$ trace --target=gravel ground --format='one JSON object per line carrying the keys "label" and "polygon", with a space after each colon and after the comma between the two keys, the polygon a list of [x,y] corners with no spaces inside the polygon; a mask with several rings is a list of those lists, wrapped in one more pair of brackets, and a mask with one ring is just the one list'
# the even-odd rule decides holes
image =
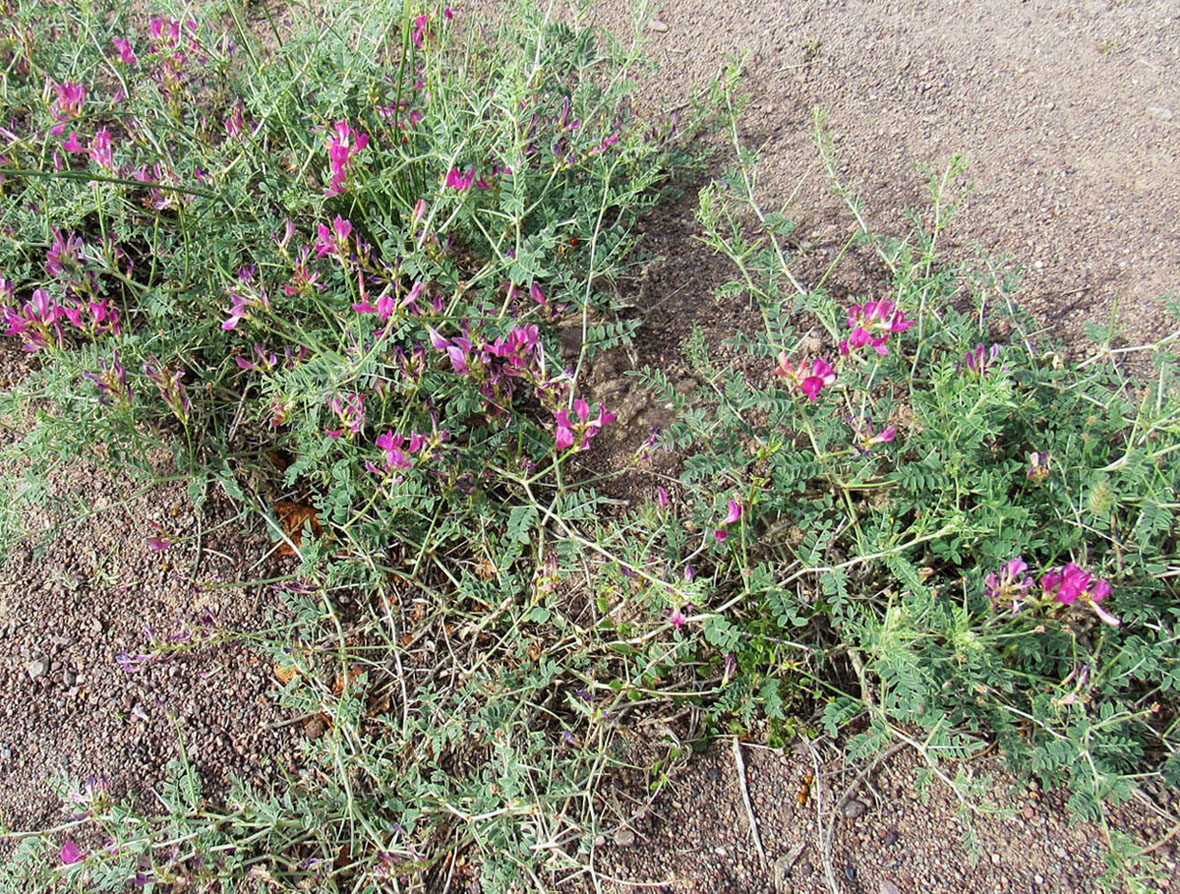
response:
{"label": "gravel ground", "polygon": [[[911,748],[893,752],[877,766],[848,767],[839,748],[798,746],[785,752],[746,746],[742,752],[750,811],[746,809],[731,740],[719,742],[676,775],[649,815],[600,849],[596,865],[602,891],[654,890],[658,891],[827,892],[890,894],[897,892],[1079,892],[1099,890],[1107,850],[1105,832],[1090,822],[1070,826],[1061,797],[1017,784],[994,756],[963,765],[943,764],[945,773],[967,772],[982,786],[976,802],[983,815],[966,815],[951,789],[937,780],[920,783],[921,759]],[[1127,832],[1140,848],[1152,847],[1163,877],[1156,890],[1180,890],[1180,873],[1177,868],[1174,820],[1161,807],[1135,803],[1113,812],[1112,829]],[[749,833],[752,814],[767,857],[764,865]],[[1180,805],[1174,793],[1157,793],[1172,814]],[[570,883],[569,890],[590,889],[584,878]]]}
{"label": "gravel ground", "polygon": [[[205,511],[199,554],[196,516],[181,484],[160,486],[128,499],[128,484],[79,459],[53,480],[49,497],[58,503],[22,516],[31,537],[0,566],[0,817],[10,830],[40,829],[64,819],[60,781],[67,775],[80,780],[92,774],[109,781],[113,795],[132,794],[150,806],[167,762],[178,755],[181,743],[213,796],[224,791],[231,773],[264,786],[281,785],[283,771],[294,767],[296,743],[270,696],[278,687],[270,668],[232,636],[265,627],[277,606],[272,590],[227,585],[264,574],[250,572],[269,544],[261,537],[243,530],[227,507],[214,502]],[[27,360],[6,341],[0,348],[0,379],[18,379]],[[147,541],[156,531],[153,521],[178,541],[168,549],[153,553]],[[158,652],[160,643],[184,650],[141,660]],[[93,514],[71,522],[83,510]]]}

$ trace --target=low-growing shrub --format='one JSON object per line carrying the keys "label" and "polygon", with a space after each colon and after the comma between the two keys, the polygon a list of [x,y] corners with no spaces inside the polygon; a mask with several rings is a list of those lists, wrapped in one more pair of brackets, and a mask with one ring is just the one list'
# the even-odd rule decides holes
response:
{"label": "low-growing shrub", "polygon": [[[840,300],[823,288],[806,287],[794,276],[790,220],[760,207],[754,188],[756,159],[740,150],[738,166],[699,194],[700,239],[731,260],[739,277],[717,290],[720,300],[749,302],[765,325],[755,336],[739,334],[725,344],[745,360],[714,364],[703,338],[688,339],[686,354],[703,384],[685,397],[661,370],[647,368],[636,373],[661,399],[679,405],[679,420],[662,435],[663,445],[688,454],[680,482],[686,505],[650,534],[682,561],[687,550],[715,596],[692,607],[713,673],[730,683],[711,706],[715,728],[747,732],[767,722],[770,739],[784,745],[800,728],[800,713],[815,705],[825,732],[860,729],[846,741],[850,756],[870,755],[901,741],[919,750],[942,781],[961,786],[940,761],[963,760],[998,745],[1010,768],[1068,790],[1073,815],[1105,822],[1105,806],[1128,799],[1145,777],[1180,782],[1176,732],[1180,617],[1175,509],[1180,472],[1180,403],[1174,347],[1180,330],[1151,345],[1115,347],[1114,328],[1087,327],[1095,346],[1084,359],[1068,359],[1015,305],[1013,278],[942,262],[936,248],[953,210],[959,160],[932,184],[932,215],[915,217],[910,237],[886,240],[869,232],[859,202],[840,186],[821,118],[816,133],[829,172],[861,227],[851,244],[866,248],[889,277],[871,295]],[[1137,358],[1150,377],[1138,379],[1124,361]],[[684,517],[699,534],[685,543]]]}
{"label": "low-growing shrub", "polygon": [[[440,4],[336,4],[309,10],[295,33],[250,30],[236,5],[127,21],[101,6],[13,2],[0,41],[4,66],[0,288],[4,333],[30,352],[36,369],[5,397],[7,407],[38,406],[37,424],[15,449],[32,479],[95,447],[119,470],[187,475],[198,507],[215,488],[262,516],[277,543],[298,562],[277,582],[292,610],[267,648],[294,716],[320,717],[328,732],[305,743],[305,771],[285,792],[259,793],[239,784],[210,808],[190,767],[177,763],[161,816],[143,817],[89,786],[83,819],[22,838],[7,878],[57,877],[88,890],[253,878],[261,884],[367,890],[448,874],[473,844],[487,857],[480,870],[492,888],[544,869],[577,868],[596,780],[616,756],[589,668],[615,661],[584,606],[557,603],[557,567],[571,565],[581,545],[554,526],[593,521],[597,496],[570,472],[614,414],[582,398],[578,378],[590,354],[628,341],[635,326],[611,315],[615,284],[632,263],[633,225],[694,162],[680,147],[700,116],[640,122],[630,101],[647,68],[640,51],[524,4],[487,30]],[[111,842],[97,849],[80,846],[77,825],[97,826]],[[124,666],[167,659],[167,648],[120,656]],[[168,549],[177,532],[144,531],[153,549]],[[161,469],[160,444],[172,448],[172,468]],[[16,523],[22,506],[10,499],[4,513]],[[581,334],[563,353],[561,332]]]}

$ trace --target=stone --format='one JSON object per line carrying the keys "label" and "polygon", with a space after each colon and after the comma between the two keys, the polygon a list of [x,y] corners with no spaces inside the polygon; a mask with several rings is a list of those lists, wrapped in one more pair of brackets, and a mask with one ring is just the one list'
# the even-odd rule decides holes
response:
{"label": "stone", "polygon": [[856,799],[847,799],[841,803],[841,813],[846,818],[855,820],[864,815],[867,811],[867,805]]}

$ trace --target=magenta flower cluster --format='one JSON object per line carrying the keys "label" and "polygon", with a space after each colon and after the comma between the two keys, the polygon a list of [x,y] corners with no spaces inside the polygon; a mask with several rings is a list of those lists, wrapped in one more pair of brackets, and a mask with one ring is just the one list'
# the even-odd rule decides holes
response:
{"label": "magenta flower cluster", "polygon": [[507,335],[488,341],[473,340],[467,326],[455,337],[447,338],[429,326],[430,345],[447,356],[455,372],[476,382],[489,410],[495,413],[507,413],[517,382],[531,385],[537,398],[552,414],[555,422],[554,443],[557,450],[585,450],[604,426],[616,418],[600,406],[596,416],[584,399],[571,400],[568,382],[562,377],[549,376],[538,328],[535,324],[522,324],[514,327]]}
{"label": "magenta flower cluster", "polygon": [[[56,301],[45,288],[34,290],[28,301],[19,306],[0,305],[0,322],[5,326],[4,334],[21,340],[23,349],[30,352],[39,350],[53,344],[60,347],[63,339],[62,322],[64,321],[94,337],[105,333],[120,334],[119,314],[108,298]],[[15,292],[10,282],[0,278],[0,296],[13,301]]]}
{"label": "magenta flower cluster", "polygon": [[425,435],[412,430],[408,438],[401,434],[388,430],[376,438],[375,445],[382,451],[384,463],[383,468],[366,459],[365,468],[374,474],[384,477],[396,472],[409,470],[415,465],[411,457],[417,455],[423,460],[428,460],[433,457],[433,452],[449,437],[446,428],[440,431],[436,429],[431,435]]}
{"label": "magenta flower cluster", "polygon": [[453,167],[447,172],[444,182],[445,187],[459,191],[465,190],[472,186],[481,190],[488,190],[492,188],[496,179],[502,176],[509,176],[513,173],[511,167],[501,165],[497,162],[493,162],[487,175],[476,176],[476,169],[472,166],[465,172]]}
{"label": "magenta flower cluster", "polygon": [[[1045,601],[1068,606],[1081,605],[1090,609],[1102,622],[1111,626],[1119,626],[1121,621],[1100,605],[1113,591],[1106,579],[1098,579],[1072,561],[1063,566],[1047,571],[1041,575],[1039,583]],[[1018,614],[1029,601],[1034,582],[1028,571],[1028,566],[1020,556],[1001,564],[999,570],[986,575],[983,590],[995,609],[1006,609],[1013,615]]]}
{"label": "magenta flower cluster", "polygon": [[1054,601],[1067,605],[1079,604],[1090,608],[1103,623],[1113,626],[1119,626],[1121,622],[1118,618],[1108,612],[1099,604],[1113,592],[1106,579],[1095,579],[1093,575],[1071,561],[1063,567],[1045,573],[1041,578],[1040,583],[1042,590],[1047,597],[1052,597]]}
{"label": "magenta flower cluster", "polygon": [[866,346],[870,347],[879,354],[883,356],[888,354],[888,349],[885,345],[890,334],[904,332],[915,324],[915,320],[907,320],[901,309],[891,300],[884,299],[852,305],[848,310],[847,319],[848,327],[853,330],[847,338],[839,343],[840,355],[847,355]]}

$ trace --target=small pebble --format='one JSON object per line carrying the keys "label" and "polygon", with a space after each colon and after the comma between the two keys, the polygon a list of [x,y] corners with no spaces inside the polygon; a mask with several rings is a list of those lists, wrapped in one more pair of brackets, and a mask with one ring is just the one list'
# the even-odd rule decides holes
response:
{"label": "small pebble", "polygon": [[841,811],[844,816],[849,819],[855,819],[859,818],[865,814],[867,810],[867,806],[862,802],[856,799],[848,799],[841,804]]}

